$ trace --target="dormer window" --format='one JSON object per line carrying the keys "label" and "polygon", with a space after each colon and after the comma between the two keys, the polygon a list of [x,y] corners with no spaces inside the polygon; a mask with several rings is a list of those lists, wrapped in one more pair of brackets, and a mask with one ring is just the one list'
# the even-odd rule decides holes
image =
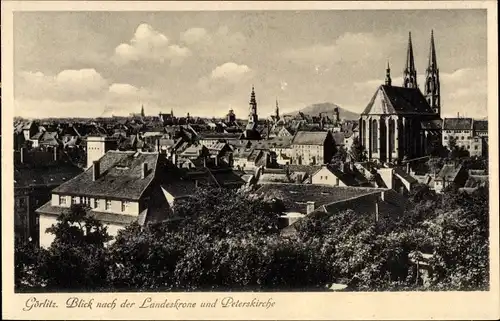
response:
{"label": "dormer window", "polygon": [[59,205],[66,205],[66,197],[64,196],[59,195]]}

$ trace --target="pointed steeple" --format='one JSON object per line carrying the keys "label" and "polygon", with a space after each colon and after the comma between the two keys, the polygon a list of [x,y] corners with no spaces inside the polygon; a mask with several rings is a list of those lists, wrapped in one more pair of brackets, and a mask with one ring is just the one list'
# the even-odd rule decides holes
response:
{"label": "pointed steeple", "polygon": [[276,107],[275,112],[276,120],[279,120],[279,109],[278,98],[276,98]]}
{"label": "pointed steeple", "polygon": [[252,89],[250,97],[249,108],[249,121],[247,127],[247,129],[255,129],[257,126],[258,119],[257,112],[257,104],[254,86],[252,84]]}
{"label": "pointed steeple", "polygon": [[173,108],[171,108],[171,117],[175,116],[174,115]]}
{"label": "pointed steeple", "polygon": [[433,30],[431,30],[431,37],[429,54],[428,61],[428,66],[426,70],[425,96],[427,101],[436,114],[440,114],[440,91],[439,70],[437,66],[437,61]]}
{"label": "pointed steeple", "polygon": [[415,65],[414,60],[414,56],[413,49],[412,45],[411,32],[409,32],[408,46],[407,51],[407,55],[406,64],[404,72],[404,77],[403,87],[408,88],[417,88],[417,78]]}
{"label": "pointed steeple", "polygon": [[387,61],[386,76],[385,81],[385,85],[390,86],[392,85],[392,80],[390,74],[390,69],[389,60]]}
{"label": "pointed steeple", "polygon": [[437,62],[435,46],[433,30],[431,30],[431,39],[429,55],[428,60],[428,68],[437,68]]}
{"label": "pointed steeple", "polygon": [[141,117],[145,117],[145,114],[144,107],[145,106],[141,105]]}

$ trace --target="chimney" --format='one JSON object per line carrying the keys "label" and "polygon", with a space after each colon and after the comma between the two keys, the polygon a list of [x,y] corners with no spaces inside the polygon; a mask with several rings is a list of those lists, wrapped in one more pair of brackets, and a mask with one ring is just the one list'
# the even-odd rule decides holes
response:
{"label": "chimney", "polygon": [[22,147],[20,150],[20,163],[23,164],[24,164],[25,160],[25,158],[26,154],[25,156],[26,151],[25,148]]}
{"label": "chimney", "polygon": [[313,201],[309,201],[307,202],[306,213],[308,214],[312,213],[315,209],[315,202]]}
{"label": "chimney", "polygon": [[141,176],[142,180],[143,179],[147,176],[148,172],[148,165],[145,161],[142,165]]}
{"label": "chimney", "polygon": [[93,181],[95,181],[99,178],[100,172],[100,163],[97,159],[96,161],[93,161]]}
{"label": "chimney", "polygon": [[58,152],[57,147],[54,147],[53,151],[54,161],[57,161],[58,159]]}

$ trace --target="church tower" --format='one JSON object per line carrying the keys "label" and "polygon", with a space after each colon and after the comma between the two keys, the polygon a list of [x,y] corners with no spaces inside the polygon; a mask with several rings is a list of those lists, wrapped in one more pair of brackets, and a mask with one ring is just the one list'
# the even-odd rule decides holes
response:
{"label": "church tower", "polygon": [[409,34],[409,38],[407,52],[407,56],[406,65],[403,76],[403,87],[408,88],[418,88],[417,85],[417,75],[414,60],[413,47],[412,49],[411,31]]}
{"label": "church tower", "polygon": [[385,85],[390,86],[392,85],[392,81],[390,73],[390,67],[389,62],[388,60],[387,65],[386,72]]}
{"label": "church tower", "polygon": [[144,107],[145,106],[141,105],[141,117],[145,117],[145,114]]}
{"label": "church tower", "polygon": [[275,114],[276,120],[277,122],[280,118],[279,111],[278,99],[276,97],[276,105]]}
{"label": "church tower", "polygon": [[440,115],[440,91],[439,70],[437,66],[436,52],[435,47],[433,31],[431,31],[431,38],[429,55],[428,60],[428,66],[426,70],[426,74],[425,95],[427,101],[436,114]]}
{"label": "church tower", "polygon": [[258,121],[257,109],[257,105],[254,88],[252,85],[252,90],[249,105],[249,109],[250,109],[247,128],[248,129],[256,130]]}

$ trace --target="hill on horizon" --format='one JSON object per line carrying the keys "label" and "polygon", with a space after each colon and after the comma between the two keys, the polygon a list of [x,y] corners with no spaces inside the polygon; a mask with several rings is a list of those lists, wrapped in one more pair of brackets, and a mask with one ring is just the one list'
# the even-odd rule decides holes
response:
{"label": "hill on horizon", "polygon": [[307,106],[297,111],[293,112],[287,113],[287,115],[295,115],[300,112],[305,113],[303,114],[314,116],[318,116],[320,113],[328,116],[331,118],[335,118],[335,111],[334,113],[335,108],[339,108],[339,114],[341,120],[359,120],[359,114],[352,112],[337,105],[329,102],[324,103],[318,103]]}

